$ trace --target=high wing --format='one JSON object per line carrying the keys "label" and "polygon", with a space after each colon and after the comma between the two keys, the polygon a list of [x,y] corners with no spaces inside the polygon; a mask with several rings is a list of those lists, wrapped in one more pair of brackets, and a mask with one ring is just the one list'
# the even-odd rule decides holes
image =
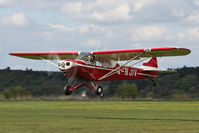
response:
{"label": "high wing", "polygon": [[24,58],[39,60],[45,59],[46,60],[50,60],[65,59],[75,59],[79,54],[79,52],[38,52],[34,53],[8,53],[11,55]]}
{"label": "high wing", "polygon": [[100,60],[105,59],[113,60],[117,61],[130,60],[135,57],[137,56],[138,57],[134,59],[139,59],[145,57],[156,57],[173,56],[180,56],[187,55],[192,52],[190,50],[185,48],[171,47],[163,47],[161,48],[140,49],[134,49],[120,50],[102,51],[96,51],[90,52],[95,56],[96,60]]}
{"label": "high wing", "polygon": [[[154,57],[173,56],[180,56],[189,54],[191,52],[190,50],[185,48],[171,47],[162,47],[164,48],[159,48],[141,49],[135,49],[119,50],[101,51],[95,51],[91,52],[95,57],[96,61],[107,60],[123,61],[124,60],[138,59],[145,57]],[[49,52],[23,53],[19,52],[21,53],[8,53],[11,55],[20,57],[24,58],[40,60],[44,59],[47,60],[66,59],[76,59],[76,57],[81,53],[79,52]]]}

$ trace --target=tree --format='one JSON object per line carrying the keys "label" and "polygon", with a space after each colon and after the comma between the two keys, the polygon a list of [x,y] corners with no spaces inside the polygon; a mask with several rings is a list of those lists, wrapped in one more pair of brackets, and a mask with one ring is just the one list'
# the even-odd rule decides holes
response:
{"label": "tree", "polygon": [[197,76],[193,75],[189,75],[191,74],[187,75],[181,79],[181,86],[180,84],[181,89],[185,91],[185,92],[189,92],[191,87],[193,87],[197,82],[198,84],[198,81]]}
{"label": "tree", "polygon": [[2,95],[5,97],[3,98],[9,99],[11,95],[10,90],[9,89],[5,89],[2,93]]}
{"label": "tree", "polygon": [[134,84],[123,83],[121,86],[120,84],[116,90],[116,94],[115,95],[122,98],[122,99],[127,98],[131,98],[135,99],[137,97],[138,93],[136,85]]}
{"label": "tree", "polygon": [[31,95],[28,91],[23,88],[19,86],[17,86],[13,88],[6,89],[2,92],[3,96],[7,99],[11,98],[24,97],[28,97],[26,96]]}

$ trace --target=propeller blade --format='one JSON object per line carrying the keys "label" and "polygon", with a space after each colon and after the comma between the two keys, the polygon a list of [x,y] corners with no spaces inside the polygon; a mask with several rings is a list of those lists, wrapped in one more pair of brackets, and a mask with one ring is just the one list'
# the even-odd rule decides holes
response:
{"label": "propeller blade", "polygon": [[[78,67],[76,65],[73,70],[72,68],[70,72],[70,78],[68,75],[67,85],[69,85],[76,79],[76,75],[78,70]],[[76,61],[77,58],[74,57]],[[74,56],[74,55],[73,54],[73,56]]]}

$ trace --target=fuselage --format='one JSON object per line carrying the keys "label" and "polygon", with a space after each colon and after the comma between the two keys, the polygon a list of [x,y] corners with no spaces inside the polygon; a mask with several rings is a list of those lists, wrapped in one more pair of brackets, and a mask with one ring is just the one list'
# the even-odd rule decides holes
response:
{"label": "fuselage", "polygon": [[[81,60],[62,60],[58,65],[60,70],[66,73],[66,76],[70,76],[68,77],[75,75],[77,78],[86,80],[95,81],[99,81],[118,80],[132,80],[148,78],[153,78],[157,77],[157,72],[149,71],[144,71],[143,69],[134,67],[126,66],[122,66],[121,68],[119,64],[117,64],[113,67],[106,67],[100,66],[93,64],[86,63],[85,61]],[[111,74],[105,78],[101,79],[100,78],[110,72],[112,71],[112,74]]]}

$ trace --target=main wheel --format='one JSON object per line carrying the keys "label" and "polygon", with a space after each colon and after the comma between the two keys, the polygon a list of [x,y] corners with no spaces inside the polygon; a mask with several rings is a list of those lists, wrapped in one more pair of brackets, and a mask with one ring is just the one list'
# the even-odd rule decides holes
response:
{"label": "main wheel", "polygon": [[66,86],[65,85],[64,90],[65,95],[69,95],[73,92],[70,90],[71,86]]}
{"label": "main wheel", "polygon": [[96,94],[102,96],[103,94],[103,90],[102,86],[98,85],[100,86],[96,86],[95,91]]}

